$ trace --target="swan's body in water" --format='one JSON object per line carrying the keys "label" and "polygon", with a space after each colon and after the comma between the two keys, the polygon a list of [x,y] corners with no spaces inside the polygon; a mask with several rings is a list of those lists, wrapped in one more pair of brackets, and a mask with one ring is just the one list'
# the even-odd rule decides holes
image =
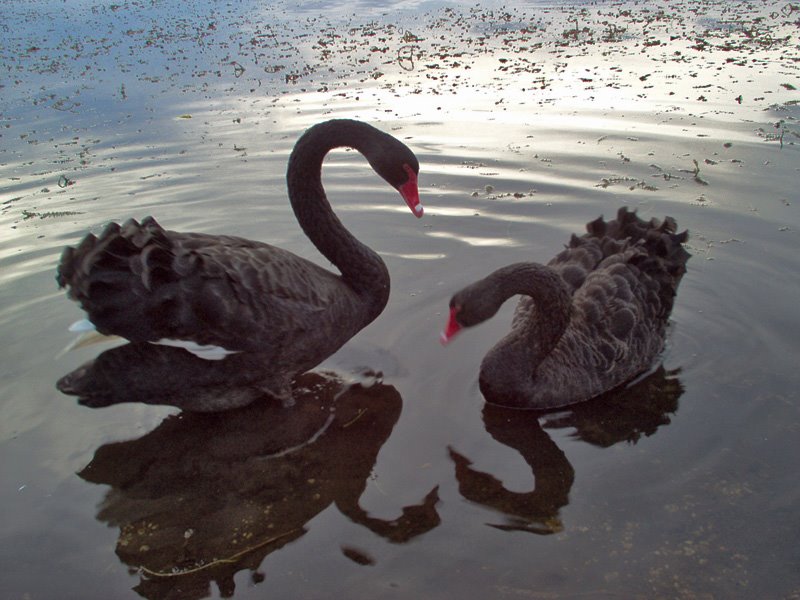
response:
{"label": "swan's body in water", "polygon": [[587,233],[581,237],[573,236],[568,246],[548,264],[518,263],[500,269],[456,293],[450,301],[450,318],[441,340],[446,343],[462,328],[475,325],[492,317],[506,300],[515,295],[523,294],[513,317],[512,331],[490,350],[481,363],[479,384],[488,402],[521,408],[550,409],[587,400],[627,382],[648,369],[663,347],[666,327],[678,285],[685,271],[689,253],[680,245],[687,240],[687,231],[677,235],[675,221],[668,216],[662,224],[655,220],[646,223],[624,207],[619,210],[616,221],[604,222],[601,217],[587,225]]}
{"label": "swan's body in water", "polygon": [[[251,375],[261,389],[291,404],[291,378],[316,366],[380,314],[388,301],[390,286],[388,270],[378,254],[357,240],[334,215],[321,184],[321,167],[327,152],[338,147],[351,147],[362,153],[376,172],[401,194],[416,217],[423,216],[417,188],[418,161],[412,151],[397,139],[365,123],[349,120],[331,120],[311,127],[299,138],[289,159],[287,178],[289,198],[300,225],[310,240],[342,274],[336,274],[280,248],[243,238],[164,230],[153,218],[109,224],[99,237],[89,234],[76,248],[66,247],[58,268],[57,281],[83,309],[100,334],[120,336],[134,343],[182,344],[199,355],[210,347],[219,347],[219,354],[206,354],[204,358],[224,359],[228,353],[247,353],[258,357],[259,368]],[[80,369],[59,382],[59,388],[67,394],[80,387]],[[233,408],[223,405],[202,410]],[[153,382],[154,393],[158,391],[158,382]]]}

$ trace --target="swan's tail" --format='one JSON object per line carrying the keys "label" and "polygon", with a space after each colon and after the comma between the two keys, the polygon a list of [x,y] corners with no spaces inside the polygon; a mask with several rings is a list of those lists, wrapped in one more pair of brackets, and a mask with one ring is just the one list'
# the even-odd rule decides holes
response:
{"label": "swan's tail", "polygon": [[166,308],[171,298],[159,296],[170,294],[174,286],[164,284],[176,281],[179,275],[172,268],[173,258],[172,245],[166,233],[154,219],[148,217],[139,223],[131,218],[121,226],[111,222],[99,236],[87,235],[78,246],[66,248],[62,254],[56,277],[59,287],[67,287],[69,297],[79,303],[100,333],[119,335],[133,341],[143,341],[152,338],[151,326],[161,312],[163,317],[168,317],[169,310],[161,311],[154,309]]}
{"label": "swan's tail", "polygon": [[[635,211],[630,211],[625,207],[620,207],[616,219],[607,223],[605,235],[617,240],[627,240],[629,244],[645,248],[647,257],[637,265],[642,269],[650,273],[648,266],[655,267],[656,271],[664,270],[673,278],[676,287],[686,270],[686,264],[691,255],[682,245],[688,240],[688,231],[677,233],[677,224],[674,218],[668,216],[661,222],[654,218],[649,221],[644,221],[637,216]],[[587,225],[588,235],[595,235],[593,228],[602,218]]]}
{"label": "swan's tail", "polygon": [[634,251],[625,254],[630,264],[636,266],[641,273],[657,284],[663,314],[668,315],[672,308],[675,294],[681,279],[686,271],[686,264],[691,255],[682,245],[688,240],[688,231],[677,233],[677,224],[674,218],[667,216],[663,221],[653,218],[649,222],[639,218],[634,211],[621,206],[616,219],[606,222],[601,218],[587,224],[587,234],[582,238],[599,240],[602,246],[623,244]]}
{"label": "swan's tail", "polygon": [[587,233],[580,237],[573,235],[567,247],[548,264],[557,269],[574,290],[582,285],[587,275],[605,261],[626,262],[637,269],[642,279],[648,281],[648,285],[659,298],[660,314],[666,317],[671,311],[678,285],[686,270],[686,263],[691,256],[682,245],[688,238],[688,232],[677,233],[677,222],[671,217],[667,217],[661,222],[656,219],[646,221],[639,218],[635,213],[622,206],[614,220],[606,221],[601,217],[586,224]]}

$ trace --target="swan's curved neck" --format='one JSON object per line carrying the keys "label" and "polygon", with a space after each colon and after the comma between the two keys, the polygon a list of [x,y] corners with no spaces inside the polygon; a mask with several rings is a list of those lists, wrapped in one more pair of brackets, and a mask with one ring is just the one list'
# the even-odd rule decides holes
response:
{"label": "swan's curved neck", "polygon": [[526,362],[534,367],[550,353],[560,339],[570,320],[572,298],[569,288],[561,276],[553,269],[547,266],[535,263],[516,263],[500,269],[490,276],[496,283],[495,293],[504,300],[519,294],[529,297],[533,302],[523,299],[515,314],[511,335],[518,338],[521,343],[517,348],[524,348],[528,355]]}
{"label": "swan's curved neck", "polygon": [[296,217],[305,234],[325,257],[338,268],[344,281],[377,311],[373,317],[380,313],[388,300],[389,292],[389,277],[387,268],[378,254],[356,239],[343,225],[333,212],[325,194],[321,179],[322,162],[330,150],[340,147],[352,147],[368,157],[370,152],[370,136],[376,132],[371,126],[353,121],[335,120],[317,125],[308,130],[297,142],[289,160],[287,175],[288,193]]}

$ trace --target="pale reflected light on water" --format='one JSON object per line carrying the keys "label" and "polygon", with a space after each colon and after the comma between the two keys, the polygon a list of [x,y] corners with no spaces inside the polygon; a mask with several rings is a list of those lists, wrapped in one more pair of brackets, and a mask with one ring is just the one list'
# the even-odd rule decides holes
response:
{"label": "pale reflected light on water", "polygon": [[472,237],[441,231],[429,233],[429,235],[436,238],[454,239],[462,243],[472,246],[480,247],[483,246],[517,246],[521,243],[505,238]]}
{"label": "pale reflected light on water", "polygon": [[[2,598],[263,598],[265,594],[284,598],[795,598],[800,592],[796,464],[800,410],[797,340],[800,125],[797,31],[800,7],[788,2],[577,3],[358,3],[95,3],[87,2],[8,4],[0,27],[0,329],[0,446],[2,450]],[[335,212],[357,237],[383,255],[392,276],[392,297],[383,314],[322,365],[345,380],[300,383],[301,411],[282,415],[267,401],[249,411],[197,418],[166,407],[126,404],[92,410],[55,391],[55,380],[110,347],[93,345],[58,356],[73,337],[66,328],[82,314],[56,287],[53,274],[62,247],[112,221],[153,215],[168,229],[222,233],[267,241],[327,266],[295,222],[285,191],[286,160],[298,135],[311,124],[334,116],[366,120],[406,142],[419,155],[423,218],[418,220],[354,152],[335,152],[327,161],[323,179]],[[649,219],[670,215],[690,231],[688,272],[681,284],[661,365],[622,392],[555,414],[516,413],[485,406],[476,383],[480,359],[509,327],[513,303],[444,349],[438,343],[451,293],[500,266],[526,260],[547,261],[599,214],[611,218],[623,204]]]}

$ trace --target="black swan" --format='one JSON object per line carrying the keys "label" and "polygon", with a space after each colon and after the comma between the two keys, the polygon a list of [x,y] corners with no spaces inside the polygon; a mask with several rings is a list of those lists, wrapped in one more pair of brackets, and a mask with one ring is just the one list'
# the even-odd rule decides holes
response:
{"label": "black swan", "polygon": [[690,255],[681,245],[688,239],[688,232],[677,234],[675,219],[644,221],[624,207],[619,210],[616,220],[605,222],[602,217],[587,224],[587,233],[581,237],[573,235],[568,247],[547,264],[517,263],[502,268],[456,293],[450,301],[450,316],[441,341],[446,344],[461,328],[476,325],[492,317],[506,300],[517,294],[523,295],[514,314],[511,332],[488,352],[481,363],[479,381],[481,392],[488,402],[520,408],[549,409],[585,401],[625,383],[648,369],[663,347],[666,327],[678,286]]}
{"label": "black swan", "polygon": [[[402,195],[414,215],[422,217],[417,184],[419,162],[411,150],[397,139],[365,123],[342,119],[320,123],[307,130],[298,140],[288,161],[287,179],[289,200],[303,231],[324,256],[340,270],[340,276],[278,247],[237,237],[167,231],[152,218],[109,224],[98,238],[89,233],[77,247],[67,247],[62,254],[56,279],[60,287],[67,287],[69,297],[80,304],[99,333],[119,336],[135,343],[149,342],[182,346],[205,359],[222,359],[230,353],[250,353],[262,367],[252,375],[263,390],[291,405],[291,378],[316,366],[377,317],[388,302],[390,287],[389,272],[378,254],[357,240],[334,215],[321,184],[321,166],[327,153],[337,147],[352,147],[364,155],[373,169]],[[68,393],[81,382],[66,377],[62,391]],[[203,410],[231,408],[224,405]]]}

